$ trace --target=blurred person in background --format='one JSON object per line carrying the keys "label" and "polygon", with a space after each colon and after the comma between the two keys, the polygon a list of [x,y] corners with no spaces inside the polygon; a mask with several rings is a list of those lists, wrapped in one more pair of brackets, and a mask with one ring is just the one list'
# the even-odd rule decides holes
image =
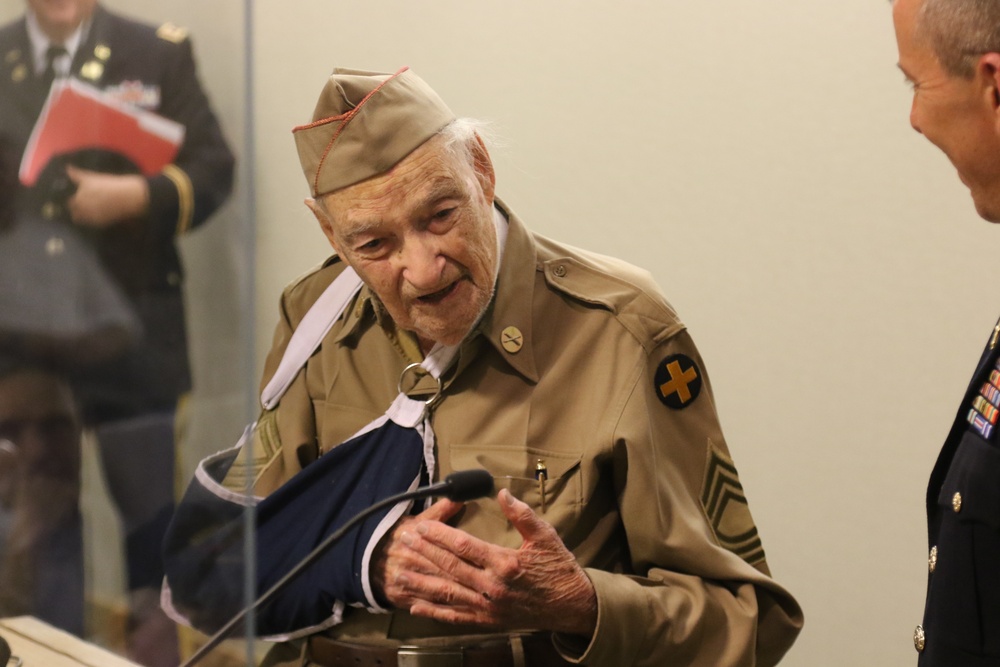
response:
{"label": "blurred person in background", "polygon": [[[88,284],[101,286],[101,296],[82,294],[83,312],[34,293],[39,310],[50,307],[49,328],[58,332],[65,317],[87,319],[89,333],[110,327],[121,336],[88,335],[84,341],[20,335],[2,337],[6,355],[58,364],[68,377],[85,427],[95,434],[106,480],[124,528],[129,598],[128,655],[146,666],[177,664],[176,629],[160,610],[158,591],[163,573],[159,544],[173,508],[175,428],[178,406],[191,387],[182,290],[183,274],[176,239],[207,221],[231,192],[235,161],[197,76],[193,48],[185,30],[172,25],[148,26],[107,11],[94,0],[27,0],[25,16],[0,29],[0,162],[9,173],[16,169],[54,82],[71,78],[100,90],[108,99],[157,113],[184,126],[184,139],[174,160],[155,175],[145,176],[117,153],[89,149],[59,156],[48,164],[36,186],[15,188],[12,225],[37,242],[55,270],[66,270],[81,240],[109,281],[96,276]],[[89,301],[113,305],[113,316]]]}

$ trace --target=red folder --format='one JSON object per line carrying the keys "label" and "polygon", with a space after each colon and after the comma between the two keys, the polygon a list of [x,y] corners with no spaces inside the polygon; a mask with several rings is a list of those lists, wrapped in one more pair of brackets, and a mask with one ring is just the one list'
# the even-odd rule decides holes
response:
{"label": "red folder", "polygon": [[155,175],[174,160],[184,137],[184,126],[149,111],[127,105],[109,97],[99,89],[74,79],[66,79],[54,83],[30,137],[19,170],[20,181],[27,186],[33,186],[48,162],[55,156],[84,149],[102,149],[125,155],[147,176]]}

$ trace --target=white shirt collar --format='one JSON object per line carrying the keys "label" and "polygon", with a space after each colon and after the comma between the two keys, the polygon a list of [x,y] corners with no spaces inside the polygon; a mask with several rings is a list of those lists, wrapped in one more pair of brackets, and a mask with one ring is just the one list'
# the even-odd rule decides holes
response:
{"label": "white shirt collar", "polygon": [[[46,53],[52,43],[48,36],[43,32],[34,13],[29,10],[26,13],[27,30],[32,49],[34,67],[37,74],[44,72],[46,65]],[[87,19],[61,44],[67,50],[68,56],[56,61],[56,67],[63,76],[68,75],[70,66],[90,27],[91,19]]]}

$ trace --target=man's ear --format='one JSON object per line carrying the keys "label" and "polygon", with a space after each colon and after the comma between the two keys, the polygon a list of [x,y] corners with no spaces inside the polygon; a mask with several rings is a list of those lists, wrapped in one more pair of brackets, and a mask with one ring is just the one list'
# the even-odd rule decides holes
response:
{"label": "man's ear", "polygon": [[323,208],[321,204],[314,199],[310,198],[304,201],[305,205],[309,208],[318,222],[325,236],[335,252],[342,257],[337,244],[333,230],[332,224],[326,212]]}
{"label": "man's ear", "polygon": [[980,76],[984,84],[987,103],[991,105],[991,109],[995,119],[998,132],[1000,134],[1000,53],[994,52],[981,55],[977,64],[976,76]]}
{"label": "man's ear", "polygon": [[472,144],[471,149],[474,170],[481,187],[488,201],[492,202],[494,198],[495,186],[495,173],[490,156],[484,142],[480,136],[476,133],[475,140]]}

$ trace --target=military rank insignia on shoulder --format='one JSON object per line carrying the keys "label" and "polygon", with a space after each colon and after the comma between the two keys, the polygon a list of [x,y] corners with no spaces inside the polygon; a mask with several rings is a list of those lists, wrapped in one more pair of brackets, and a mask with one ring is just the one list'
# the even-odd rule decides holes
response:
{"label": "military rank insignia on shoulder", "polygon": [[705,475],[703,482],[701,502],[715,534],[721,546],[736,554],[752,565],[757,566],[765,561],[765,556],[757,529],[751,516],[746,497],[735,466],[731,458],[713,442],[709,441]]}
{"label": "military rank insignia on shoulder", "polygon": [[698,398],[702,387],[702,380],[701,371],[693,359],[683,354],[674,354],[663,359],[657,366],[654,378],[654,390],[660,401],[670,408],[678,410],[688,407]]}
{"label": "military rank insignia on shoulder", "polygon": [[168,22],[163,24],[158,28],[156,33],[159,38],[174,43],[179,43],[185,40],[189,34],[187,29]]}

